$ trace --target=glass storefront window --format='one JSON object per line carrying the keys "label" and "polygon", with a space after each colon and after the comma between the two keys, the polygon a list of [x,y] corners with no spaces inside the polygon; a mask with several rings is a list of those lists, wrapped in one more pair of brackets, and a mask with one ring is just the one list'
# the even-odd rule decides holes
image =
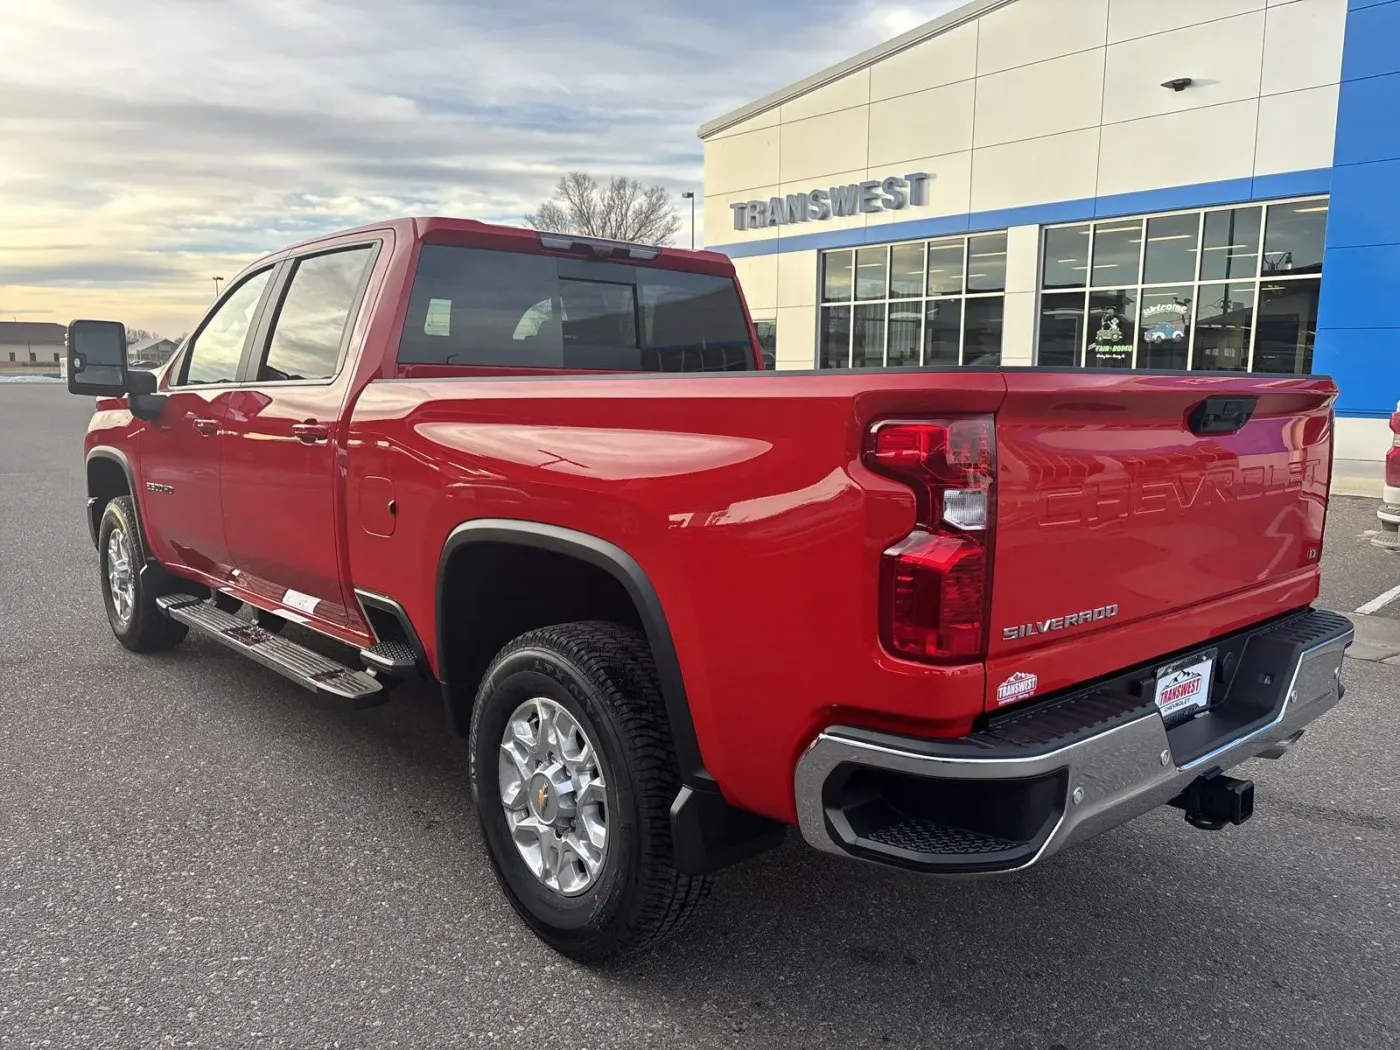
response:
{"label": "glass storefront window", "polygon": [[856,263],[855,296],[857,300],[882,299],[886,297],[888,260],[888,247],[858,249],[856,253]]}
{"label": "glass storefront window", "polygon": [[851,306],[835,306],[822,309],[819,354],[819,367],[824,368],[849,368],[851,349]]}
{"label": "glass storefront window", "polygon": [[1002,292],[1005,288],[1007,241],[1005,233],[969,237],[967,248],[967,292]]}
{"label": "glass storefront window", "polygon": [[1080,364],[1079,354],[1085,343],[1085,300],[1082,292],[1048,293],[1041,298],[1039,365],[1069,367]]}
{"label": "glass storefront window", "polygon": [[1086,225],[1047,229],[1044,240],[1042,286],[1046,289],[1085,287],[1088,281],[1090,227]]}
{"label": "glass storefront window", "polygon": [[930,296],[960,294],[963,290],[964,258],[965,247],[963,237],[952,240],[934,241],[928,243],[928,273],[927,292]]}
{"label": "glass storefront window", "polygon": [[920,242],[894,245],[891,249],[890,278],[890,298],[906,298],[921,297],[924,285],[924,244]]}
{"label": "glass storefront window", "polygon": [[1119,219],[1047,228],[1044,232],[1037,363],[1044,365],[1159,369],[1248,370],[1287,374],[1311,369],[1328,207],[1325,197]]}
{"label": "glass storefront window", "polygon": [[889,311],[886,364],[890,367],[917,366],[920,362],[920,341],[922,306],[917,302],[891,303]]}
{"label": "glass storefront window", "polygon": [[1203,281],[1249,278],[1258,275],[1260,230],[1262,210],[1259,206],[1206,212],[1199,279]]}
{"label": "glass storefront window", "polygon": [[1142,244],[1142,220],[1130,221],[1116,220],[1108,223],[1099,223],[1094,227],[1092,285],[1098,287],[1137,283]]}
{"label": "glass storefront window", "polygon": [[1148,220],[1143,279],[1144,284],[1174,283],[1194,280],[1197,265],[1200,218],[1198,213],[1152,218]]}
{"label": "glass storefront window", "polygon": [[923,364],[929,366],[953,367],[959,364],[961,337],[963,299],[938,299],[928,301],[925,305],[924,357]]}
{"label": "glass storefront window", "polygon": [[754,318],[753,324],[759,343],[761,354],[765,363],[765,367],[770,369],[776,367],[776,337],[777,323],[776,319],[762,319]]}
{"label": "glass storefront window", "polygon": [[992,364],[1000,361],[1007,257],[1007,236],[1000,232],[823,252],[818,363],[820,368],[873,367],[957,367],[974,363]]}
{"label": "glass storefront window", "polygon": [[1136,367],[1149,369],[1182,370],[1187,368],[1190,329],[1194,294],[1191,284],[1171,287],[1143,288],[1140,302],[1140,333]]}
{"label": "glass storefront window", "polygon": [[1328,201],[1309,201],[1270,206],[1268,210],[1263,266],[1263,276],[1317,274],[1321,272],[1328,210]]}
{"label": "glass storefront window", "polygon": [[1091,292],[1089,299],[1089,329],[1084,361],[1085,367],[1129,368],[1133,366],[1138,298],[1138,289],[1131,289]]}
{"label": "glass storefront window", "polygon": [[884,346],[886,306],[882,304],[866,304],[855,306],[853,325],[852,368],[879,367],[884,364]]}
{"label": "glass storefront window", "polygon": [[1264,281],[1260,290],[1253,368],[1256,372],[1305,374],[1311,371],[1321,284],[1319,279],[1295,281]]}
{"label": "glass storefront window", "polygon": [[963,365],[993,367],[999,365],[1001,360],[1003,321],[1003,300],[999,297],[970,298],[965,301]]}
{"label": "glass storefront window", "polygon": [[1196,306],[1196,322],[1194,332],[1193,370],[1247,370],[1255,300],[1254,284],[1217,284],[1201,286]]}
{"label": "glass storefront window", "polygon": [[823,302],[841,302],[848,301],[852,298],[853,276],[852,270],[853,260],[853,253],[849,250],[825,253],[823,257]]}

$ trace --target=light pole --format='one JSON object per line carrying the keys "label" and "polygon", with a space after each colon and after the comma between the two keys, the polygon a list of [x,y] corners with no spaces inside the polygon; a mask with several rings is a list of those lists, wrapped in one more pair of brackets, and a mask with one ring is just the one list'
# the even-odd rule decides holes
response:
{"label": "light pole", "polygon": [[681,194],[683,199],[688,199],[690,203],[691,218],[690,219],[690,246],[693,251],[695,247],[695,193],[692,191],[686,191]]}
{"label": "light pole", "polygon": [[220,288],[219,289],[220,283],[225,279],[220,276],[214,276],[212,279],[214,283],[215,291],[215,299],[217,299],[219,294]]}

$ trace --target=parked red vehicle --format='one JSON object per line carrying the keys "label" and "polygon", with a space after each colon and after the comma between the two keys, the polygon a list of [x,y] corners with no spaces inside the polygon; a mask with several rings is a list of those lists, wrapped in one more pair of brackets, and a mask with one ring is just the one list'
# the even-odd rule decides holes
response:
{"label": "parked red vehicle", "polygon": [[[514,908],[548,944],[579,959],[599,960],[647,947],[691,915],[716,870],[775,845],[793,824],[814,847],[945,876],[1014,871],[1164,803],[1204,829],[1242,822],[1253,810],[1253,785],[1225,773],[1251,756],[1277,757],[1338,699],[1349,621],[1315,609],[1331,462],[1333,384],[1329,378],[997,368],[766,372],[732,267],[725,257],[433,218],[397,221],[317,240],[262,259],[237,278],[159,374],[127,370],[121,325],[79,320],[69,328],[69,390],[100,397],[86,441],[90,520],[109,620],[120,643],[139,653],[171,646],[196,629],[316,692],[358,707],[386,700],[395,684],[422,675],[440,682],[449,725],[470,738],[470,782],[493,865]],[[278,633],[289,621],[346,645],[338,663]]]}

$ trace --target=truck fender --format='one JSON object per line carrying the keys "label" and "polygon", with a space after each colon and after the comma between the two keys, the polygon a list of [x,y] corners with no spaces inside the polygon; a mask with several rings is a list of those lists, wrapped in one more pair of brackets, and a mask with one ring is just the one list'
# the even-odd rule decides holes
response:
{"label": "truck fender", "polygon": [[528,546],[576,558],[610,574],[622,585],[637,610],[653,654],[680,767],[682,788],[671,808],[671,819],[678,869],[693,875],[713,871],[780,844],[786,826],[732,806],[725,800],[714,778],[704,767],[677,654],[660,599],[641,565],[622,548],[597,536],[549,524],[511,519],[478,519],[460,524],[450,533],[439,559],[436,604],[438,661],[449,641],[444,637],[446,574],[452,555],[467,544],[487,542]]}

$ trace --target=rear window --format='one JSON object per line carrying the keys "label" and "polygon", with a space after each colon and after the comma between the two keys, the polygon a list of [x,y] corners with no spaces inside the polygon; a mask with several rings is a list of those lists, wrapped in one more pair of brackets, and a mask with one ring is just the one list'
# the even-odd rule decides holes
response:
{"label": "rear window", "polygon": [[743,370],[755,368],[748,329],[733,278],[604,262],[429,244],[421,250],[398,356],[399,364],[471,365],[671,372]]}

